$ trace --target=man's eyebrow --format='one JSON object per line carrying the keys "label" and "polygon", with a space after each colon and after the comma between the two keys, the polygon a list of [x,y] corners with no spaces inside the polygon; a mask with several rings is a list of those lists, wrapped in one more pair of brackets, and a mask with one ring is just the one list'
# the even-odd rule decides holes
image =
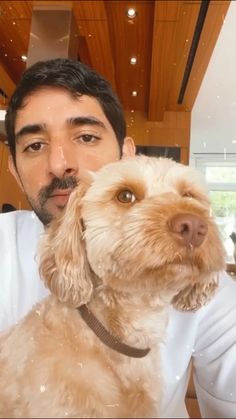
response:
{"label": "man's eyebrow", "polygon": [[88,125],[100,127],[104,129],[106,129],[106,127],[104,123],[100,120],[94,117],[86,116],[79,116],[77,117],[73,117],[68,119],[67,122],[69,125],[76,126]]}
{"label": "man's eyebrow", "polygon": [[45,131],[45,125],[43,124],[33,124],[31,125],[27,125],[21,128],[15,135],[16,141],[19,141],[20,138],[28,134],[33,134]]}

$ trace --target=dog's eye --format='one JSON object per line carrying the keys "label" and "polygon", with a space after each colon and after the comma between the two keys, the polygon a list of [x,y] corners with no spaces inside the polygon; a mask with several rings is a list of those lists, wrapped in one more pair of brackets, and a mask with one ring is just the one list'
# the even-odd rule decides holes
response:
{"label": "dog's eye", "polygon": [[136,197],[133,192],[132,192],[129,190],[122,190],[117,194],[117,198],[119,202],[124,203],[132,203],[136,201]]}
{"label": "dog's eye", "polygon": [[194,198],[193,194],[189,191],[184,193],[183,192],[182,196],[188,198]]}

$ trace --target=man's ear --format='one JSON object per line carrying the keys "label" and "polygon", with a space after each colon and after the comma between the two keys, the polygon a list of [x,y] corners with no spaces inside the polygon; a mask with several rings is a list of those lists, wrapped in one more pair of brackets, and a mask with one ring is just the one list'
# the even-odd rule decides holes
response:
{"label": "man's ear", "polygon": [[136,152],[136,148],[133,139],[130,137],[125,137],[124,142],[122,149],[122,158],[128,157],[132,157],[134,156]]}
{"label": "man's ear", "polygon": [[15,163],[14,163],[12,155],[10,155],[8,159],[8,166],[9,170],[15,179],[21,190],[24,192],[24,190],[18,173],[17,170]]}

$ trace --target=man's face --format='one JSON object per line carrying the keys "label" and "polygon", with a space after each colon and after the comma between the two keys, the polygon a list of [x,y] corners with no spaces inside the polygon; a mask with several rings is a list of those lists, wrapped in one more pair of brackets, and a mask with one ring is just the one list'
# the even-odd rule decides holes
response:
{"label": "man's face", "polygon": [[[42,222],[47,224],[62,211],[67,202],[71,192],[87,170],[95,171],[104,165],[120,158],[120,150],[115,134],[98,101],[94,98],[84,95],[74,98],[67,92],[62,89],[44,88],[34,93],[26,99],[24,106],[17,113],[15,128],[16,142],[16,168],[10,157],[9,167],[28,199],[32,207]],[[125,154],[131,155],[135,152],[131,139],[127,138],[124,143]]]}

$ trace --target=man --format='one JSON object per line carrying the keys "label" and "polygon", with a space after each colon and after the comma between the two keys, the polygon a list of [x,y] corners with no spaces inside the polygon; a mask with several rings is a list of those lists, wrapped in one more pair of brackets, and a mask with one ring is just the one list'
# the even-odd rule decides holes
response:
{"label": "man", "polygon": [[[126,136],[125,120],[119,102],[107,82],[86,66],[78,62],[60,59],[43,62],[37,63],[26,71],[10,102],[6,118],[6,127],[11,154],[9,162],[10,170],[29,200],[34,212],[18,211],[0,216],[0,264],[1,268],[0,321],[0,330],[5,329],[16,322],[29,311],[33,304],[46,296],[47,292],[39,278],[36,255],[38,241],[43,229],[53,218],[58,216],[66,204],[72,190],[80,180],[87,169],[96,170],[105,164],[125,156],[135,155],[135,149],[132,139]],[[235,417],[236,411],[235,379],[236,375],[236,284],[222,272],[220,276],[220,286],[216,295],[209,304],[195,313],[182,313],[171,309],[166,341],[163,345],[162,351],[165,386],[162,409],[162,417],[188,417],[184,402],[188,379],[190,362],[192,358],[195,370],[195,383],[203,417]]]}

